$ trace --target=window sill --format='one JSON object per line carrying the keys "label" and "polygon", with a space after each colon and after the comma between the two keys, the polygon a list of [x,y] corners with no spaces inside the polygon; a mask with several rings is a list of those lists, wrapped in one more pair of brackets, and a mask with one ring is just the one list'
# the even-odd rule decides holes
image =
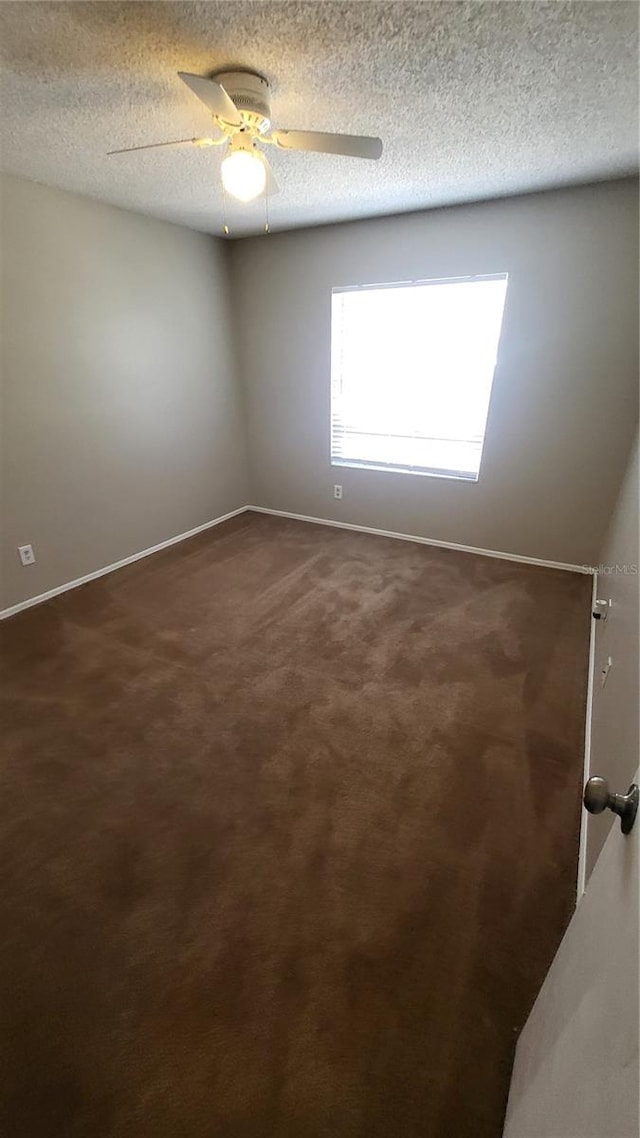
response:
{"label": "window sill", "polygon": [[379,471],[387,473],[407,474],[461,482],[469,484],[477,484],[479,480],[479,474],[470,474],[430,470],[397,466],[389,466],[380,464],[360,462],[331,458],[331,466],[363,470]]}

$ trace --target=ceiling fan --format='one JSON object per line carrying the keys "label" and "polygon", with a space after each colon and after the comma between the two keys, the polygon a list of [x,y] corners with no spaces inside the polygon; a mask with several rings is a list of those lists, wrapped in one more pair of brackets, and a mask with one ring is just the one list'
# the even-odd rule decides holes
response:
{"label": "ceiling fan", "polygon": [[226,146],[226,153],[221,164],[222,183],[225,191],[242,202],[249,202],[264,192],[267,196],[277,192],[278,188],[261,145],[273,145],[282,150],[309,151],[377,160],[382,155],[382,142],[379,138],[310,131],[271,130],[270,83],[262,76],[254,72],[238,70],[218,73],[212,79],[178,71],[179,77],[212,113],[215,124],[221,133],[219,137],[181,139],[110,151],[111,155],[171,146],[191,145],[201,147]]}

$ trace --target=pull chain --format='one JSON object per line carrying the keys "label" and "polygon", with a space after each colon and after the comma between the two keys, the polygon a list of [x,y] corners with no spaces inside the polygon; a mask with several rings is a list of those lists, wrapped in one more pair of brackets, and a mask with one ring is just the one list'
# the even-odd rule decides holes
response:
{"label": "pull chain", "polygon": [[[222,227],[224,236],[229,236],[230,230],[227,221],[227,197],[225,189],[223,184],[222,188],[223,204],[223,227]],[[265,190],[264,198],[265,206],[265,217],[264,234],[270,234],[269,206],[269,194],[267,190]]]}

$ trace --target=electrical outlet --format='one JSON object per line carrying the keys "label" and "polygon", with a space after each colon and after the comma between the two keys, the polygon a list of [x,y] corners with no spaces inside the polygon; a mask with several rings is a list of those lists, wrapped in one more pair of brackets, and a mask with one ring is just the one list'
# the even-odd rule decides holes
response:
{"label": "electrical outlet", "polygon": [[20,547],[18,547],[18,551],[22,565],[27,566],[35,563],[36,559],[32,545],[28,544]]}
{"label": "electrical outlet", "polygon": [[340,500],[342,499],[343,495],[343,490],[342,485],[334,485],[334,498]]}

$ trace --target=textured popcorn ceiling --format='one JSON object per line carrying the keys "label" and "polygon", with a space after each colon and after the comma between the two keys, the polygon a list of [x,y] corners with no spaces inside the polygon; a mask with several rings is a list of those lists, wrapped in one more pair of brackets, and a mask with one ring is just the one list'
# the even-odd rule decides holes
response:
{"label": "textured popcorn ceiling", "polygon": [[[12,173],[216,234],[223,224],[218,151],[186,149],[107,157],[107,149],[210,133],[209,113],[176,77],[178,69],[204,74],[236,64],[262,71],[273,85],[272,113],[275,126],[381,135],[385,149],[380,162],[268,151],[282,192],[271,202],[271,228],[280,229],[409,210],[622,175],[637,168],[637,5],[625,2],[482,2],[374,2],[227,2],[0,3],[0,54],[2,61],[2,166]],[[263,223],[263,205],[237,206],[229,211],[232,236],[258,231]]]}

